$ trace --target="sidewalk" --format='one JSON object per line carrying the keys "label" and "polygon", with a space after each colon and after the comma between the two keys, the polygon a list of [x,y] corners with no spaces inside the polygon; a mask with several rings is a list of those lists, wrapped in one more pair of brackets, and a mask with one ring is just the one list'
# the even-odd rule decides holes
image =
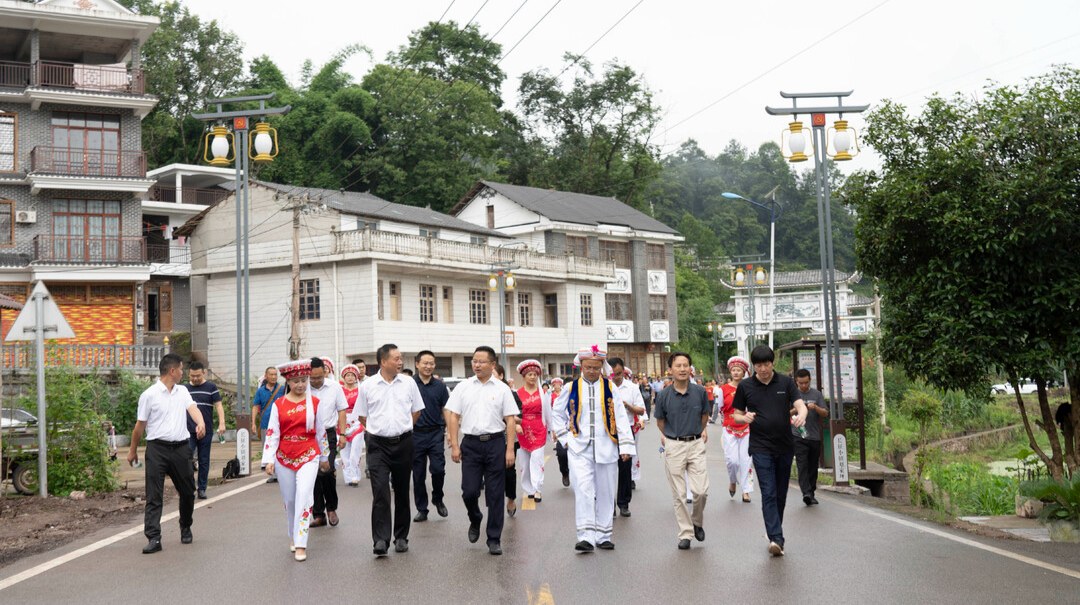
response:
{"label": "sidewalk", "polygon": [[[221,479],[223,469],[227,462],[236,457],[236,443],[230,440],[223,444],[215,438],[211,445],[209,478],[212,484],[215,479]],[[128,488],[141,488],[145,486],[145,471],[144,467],[133,468],[126,462],[127,448],[119,448],[117,457],[120,462],[120,481],[122,486],[126,483]],[[250,447],[251,452],[260,454],[263,442],[252,440]],[[145,444],[137,449],[140,462],[145,460]],[[257,471],[258,467],[256,463],[253,470]]]}

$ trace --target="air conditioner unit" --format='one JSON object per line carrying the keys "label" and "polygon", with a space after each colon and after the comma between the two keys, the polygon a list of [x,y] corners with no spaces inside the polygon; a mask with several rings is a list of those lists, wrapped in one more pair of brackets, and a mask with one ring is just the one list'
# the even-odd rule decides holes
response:
{"label": "air conditioner unit", "polygon": [[18,211],[16,214],[16,222],[21,223],[36,223],[37,218],[36,215],[36,211]]}

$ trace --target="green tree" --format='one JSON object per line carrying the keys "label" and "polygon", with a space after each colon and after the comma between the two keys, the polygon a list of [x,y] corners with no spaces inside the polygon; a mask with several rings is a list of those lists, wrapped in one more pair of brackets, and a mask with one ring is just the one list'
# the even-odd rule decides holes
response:
{"label": "green tree", "polygon": [[411,33],[406,44],[401,46],[396,53],[391,53],[388,58],[389,65],[399,68],[409,68],[422,75],[447,83],[462,81],[474,84],[491,94],[497,107],[502,105],[500,90],[506,74],[497,66],[502,50],[501,45],[485,39],[476,25],[470,24],[463,28],[453,21],[442,24],[431,22],[422,28]]}
{"label": "green tree", "polygon": [[[943,389],[985,390],[989,373],[1004,373],[1015,386],[1021,378],[1033,378],[1038,386],[1037,420],[1032,418],[1018,389],[1015,394],[1030,444],[1057,480],[1080,467],[1078,436],[1066,441],[1059,436],[1047,394],[1047,381],[1059,376],[1062,365],[1069,367],[1071,420],[1076,427],[1080,405],[1080,305],[1080,244],[1080,137],[1075,136],[1080,117],[1080,71],[1062,66],[1021,86],[988,87],[981,98],[931,98],[921,114],[911,116],[897,103],[887,102],[867,116],[866,140],[882,157],[881,171],[862,171],[849,178],[843,194],[859,215],[855,244],[861,268],[879,279],[884,304],[882,354],[914,377],[921,377]],[[1036,443],[1033,423],[1049,435],[1050,453]]]}

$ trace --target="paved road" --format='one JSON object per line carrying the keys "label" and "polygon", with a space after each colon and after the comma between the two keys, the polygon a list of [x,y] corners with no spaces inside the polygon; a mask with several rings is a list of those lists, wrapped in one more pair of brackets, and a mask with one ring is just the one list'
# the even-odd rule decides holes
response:
{"label": "paved road", "polygon": [[[688,551],[678,551],[672,503],[656,450],[655,426],[644,435],[643,479],[635,493],[631,518],[616,520],[615,551],[574,554],[573,491],[561,486],[554,457],[550,459],[544,502],[506,521],[503,557],[490,556],[482,543],[467,543],[467,523],[459,496],[460,466],[448,464],[450,517],[412,525],[411,552],[376,560],[371,556],[369,485],[365,480],[358,489],[341,488],[340,526],[312,529],[308,562],[292,561],[278,487],[255,477],[212,489],[208,503],[195,511],[194,545],[181,545],[175,519],[165,524],[163,553],[143,556],[141,526],[123,538],[0,590],[3,603],[114,603],[135,599],[156,604],[254,599],[271,603],[326,602],[340,597],[344,602],[533,603],[640,603],[709,598],[729,602],[835,602],[918,603],[999,602],[1064,603],[1080,599],[1080,568],[1069,566],[1072,576],[978,548],[976,544],[1015,551],[1015,544],[974,537],[871,508],[844,497],[819,495],[821,507],[803,508],[796,489],[791,489],[786,522],[787,557],[770,558],[757,497],[750,506],[728,498],[722,451],[717,441],[710,444],[711,499],[705,512],[707,540]],[[77,544],[19,562],[0,571],[0,586],[65,554],[77,552],[126,529],[110,527]],[[242,493],[214,499],[238,488]]]}

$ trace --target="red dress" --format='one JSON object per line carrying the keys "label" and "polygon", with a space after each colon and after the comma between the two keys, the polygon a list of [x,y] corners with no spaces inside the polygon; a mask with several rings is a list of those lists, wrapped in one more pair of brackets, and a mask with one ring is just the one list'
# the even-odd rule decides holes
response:
{"label": "red dress", "polygon": [[[306,427],[306,401],[296,402],[289,401],[284,396],[273,402],[277,410],[279,430],[276,458],[279,463],[295,471],[299,470],[303,465],[318,458],[320,454],[320,447],[318,435],[318,399],[312,396],[312,404],[315,408],[316,426],[309,432]],[[267,434],[268,438],[272,437],[272,428]],[[268,439],[267,448],[272,446]]]}
{"label": "red dress", "polygon": [[547,431],[545,420],[544,399],[542,391],[538,390],[531,394],[522,387],[517,392],[522,404],[522,432],[518,437],[518,441],[521,447],[527,451],[532,452],[546,445]]}
{"label": "red dress", "polygon": [[[347,424],[345,437],[347,442],[351,442],[363,432],[363,426],[358,419],[354,419]],[[343,387],[343,392],[346,398],[347,404],[347,408],[346,413],[347,417],[352,414],[358,397],[359,387],[350,390]]]}
{"label": "red dress", "polygon": [[739,424],[735,423],[732,416],[734,411],[733,404],[734,395],[736,391],[736,387],[729,384],[723,384],[721,388],[723,395],[723,405],[722,409],[723,417],[723,425],[726,431],[736,437],[743,437],[749,433],[749,424]]}

